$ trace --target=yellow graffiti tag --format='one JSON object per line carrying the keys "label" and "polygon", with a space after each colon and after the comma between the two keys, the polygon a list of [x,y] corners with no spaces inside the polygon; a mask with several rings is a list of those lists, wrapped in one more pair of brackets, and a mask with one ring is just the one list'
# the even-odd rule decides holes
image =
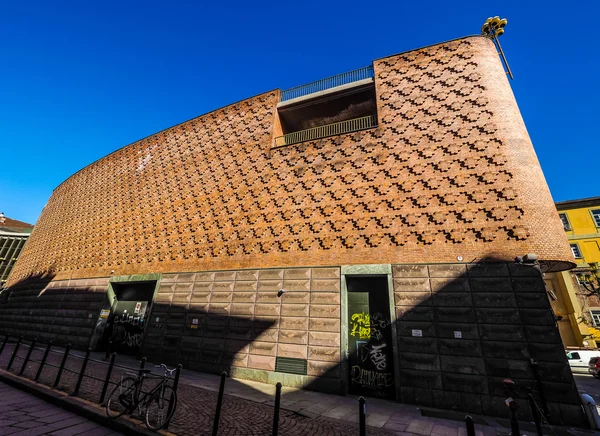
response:
{"label": "yellow graffiti tag", "polygon": [[362,312],[360,313],[356,313],[351,316],[351,326],[352,328],[350,334],[352,336],[357,336],[361,339],[370,339],[371,333],[370,314]]}

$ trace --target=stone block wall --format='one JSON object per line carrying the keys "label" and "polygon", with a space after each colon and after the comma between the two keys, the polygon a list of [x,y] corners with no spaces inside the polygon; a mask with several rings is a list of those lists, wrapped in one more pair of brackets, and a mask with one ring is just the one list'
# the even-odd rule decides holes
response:
{"label": "stone block wall", "polygon": [[[523,400],[530,386],[540,402],[545,397],[553,424],[581,425],[582,417],[578,395],[540,273],[533,267],[500,262],[483,262],[468,264],[392,264],[394,323],[398,353],[393,358],[399,370],[395,382],[397,398],[405,403],[497,416],[506,416],[504,378],[514,379],[520,392],[521,416],[526,418],[528,408]],[[341,267],[306,267],[163,274],[147,323],[141,353],[153,361],[173,364],[182,363],[184,368],[213,372],[224,370],[238,377],[305,387],[312,389],[343,392],[348,383],[342,353],[342,312]],[[0,332],[64,344],[68,342],[81,349],[88,346],[108,285],[108,278],[30,283],[3,295],[0,307]],[[276,357],[297,359],[306,363],[306,377],[299,377],[276,371]]]}
{"label": "stone block wall", "polygon": [[[520,393],[521,414],[527,414],[528,408],[524,400],[528,386],[545,397],[553,422],[578,425],[583,421],[579,398],[540,273],[533,267],[502,263],[484,264],[397,265],[393,267],[393,275],[400,371],[399,389],[402,402],[449,409],[456,409],[488,415],[503,416],[507,414],[504,399],[509,396],[504,390],[503,379],[510,378],[517,383]],[[530,359],[535,360],[540,383],[536,382],[536,367],[532,366]]]}
{"label": "stone block wall", "polygon": [[36,338],[43,343],[53,340],[56,344],[63,345],[70,343],[76,348],[83,349],[88,347],[91,335],[96,325],[101,308],[105,301],[108,284],[108,278],[52,281],[40,278],[30,280],[7,291],[3,292],[0,298],[0,332],[14,336],[22,336],[28,340]]}
{"label": "stone block wall", "polygon": [[[164,275],[150,316],[142,349],[143,354],[172,363],[181,363],[187,368],[215,371],[233,368],[268,371],[275,371],[276,356],[307,360],[307,377],[323,376],[340,379],[340,268],[291,268],[168,274]],[[280,289],[286,290],[282,296],[277,296]]]}

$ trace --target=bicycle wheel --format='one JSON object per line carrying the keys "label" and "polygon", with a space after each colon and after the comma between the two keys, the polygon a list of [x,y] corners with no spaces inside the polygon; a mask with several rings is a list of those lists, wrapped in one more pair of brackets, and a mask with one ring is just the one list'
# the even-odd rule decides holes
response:
{"label": "bicycle wheel", "polygon": [[177,398],[176,393],[169,385],[163,385],[161,389],[154,393],[147,404],[146,411],[146,424],[149,429],[156,431],[164,427],[171,419],[175,411],[177,403]]}
{"label": "bicycle wheel", "polygon": [[137,384],[137,380],[132,377],[126,377],[116,386],[109,396],[106,405],[106,415],[111,418],[116,418],[122,415],[132,407],[135,403],[135,395]]}

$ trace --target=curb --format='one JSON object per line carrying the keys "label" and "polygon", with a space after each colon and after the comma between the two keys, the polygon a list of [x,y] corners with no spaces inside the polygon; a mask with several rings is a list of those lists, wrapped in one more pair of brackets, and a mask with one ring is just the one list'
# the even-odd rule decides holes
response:
{"label": "curb", "polygon": [[96,404],[80,398],[71,396],[66,393],[48,387],[39,383],[24,379],[4,370],[0,370],[0,381],[21,390],[34,395],[41,399],[61,408],[67,410],[111,429],[129,436],[155,436],[159,434],[167,436],[174,436],[174,434],[163,430],[156,432],[151,431],[141,426],[141,421],[123,417],[115,419],[107,417],[103,408]]}

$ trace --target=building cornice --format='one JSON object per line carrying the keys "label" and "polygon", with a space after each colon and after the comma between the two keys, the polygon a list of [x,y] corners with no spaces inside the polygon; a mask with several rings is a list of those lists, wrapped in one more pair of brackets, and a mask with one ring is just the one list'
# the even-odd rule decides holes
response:
{"label": "building cornice", "polygon": [[9,232],[0,230],[0,237],[29,237],[31,234],[31,232]]}
{"label": "building cornice", "polygon": [[585,208],[588,207],[600,206],[600,197],[591,197],[587,198],[574,200],[570,200],[559,202],[555,202],[556,210],[561,211],[571,209]]}

